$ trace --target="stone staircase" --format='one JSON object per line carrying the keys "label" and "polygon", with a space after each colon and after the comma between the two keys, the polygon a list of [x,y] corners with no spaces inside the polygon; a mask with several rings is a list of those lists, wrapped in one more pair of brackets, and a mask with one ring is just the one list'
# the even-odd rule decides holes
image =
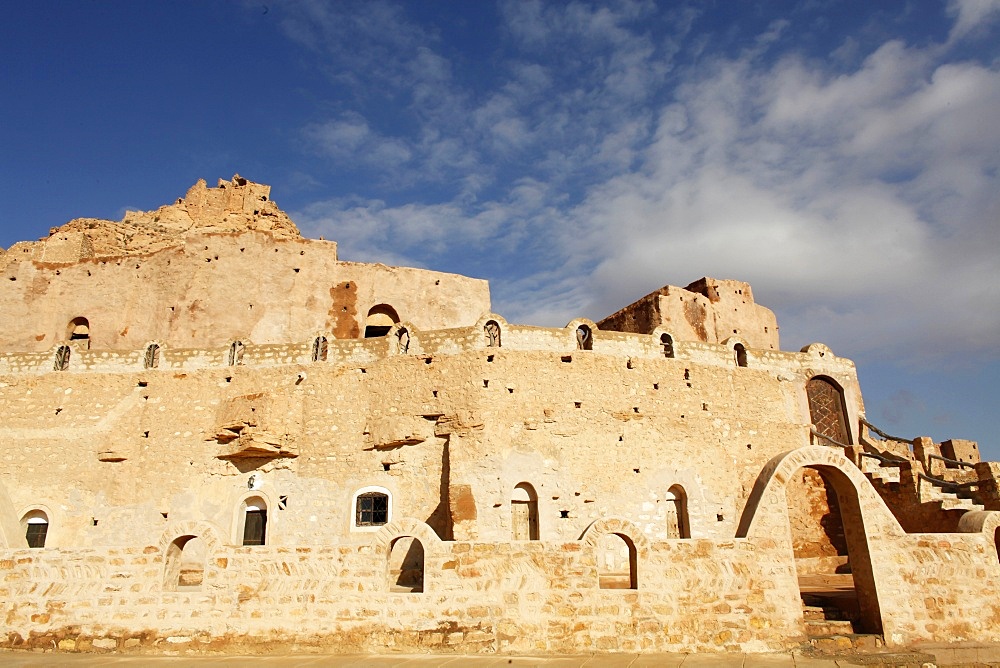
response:
{"label": "stone staircase", "polygon": [[851,604],[856,605],[856,600],[830,598],[823,596],[803,593],[803,616],[808,648],[813,652],[823,654],[833,654],[847,652],[866,652],[877,651],[885,645],[881,634],[857,633],[852,618],[858,616],[855,610],[852,616]]}
{"label": "stone staircase", "polygon": [[[984,505],[977,503],[971,491],[960,489],[949,491],[948,486],[926,476],[920,476],[918,484],[918,503],[923,504],[936,504],[938,509],[947,511],[952,510],[970,511],[977,510],[984,510]],[[889,462],[879,461],[870,457],[861,457],[861,469],[882,497],[888,500],[900,493],[900,468]]]}

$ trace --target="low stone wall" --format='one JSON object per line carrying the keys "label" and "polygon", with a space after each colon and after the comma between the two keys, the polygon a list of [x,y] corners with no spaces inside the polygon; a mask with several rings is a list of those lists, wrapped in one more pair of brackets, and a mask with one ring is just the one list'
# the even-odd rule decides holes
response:
{"label": "low stone wall", "polygon": [[[268,651],[287,643],[321,646],[330,653],[396,650],[475,653],[532,653],[670,651],[775,651],[801,642],[804,627],[790,544],[774,539],[635,541],[637,589],[599,589],[597,543],[609,532],[627,536],[634,529],[625,521],[603,520],[592,526],[581,540],[558,543],[535,541],[500,543],[438,541],[424,524],[406,519],[382,530],[367,544],[284,547],[215,547],[207,557],[203,583],[198,591],[169,591],[173,583],[164,582],[166,551],[160,547],[22,550],[6,551],[0,556],[1,592],[8,647],[84,650],[190,649]],[[1000,567],[982,534],[882,536],[875,556],[893,550],[892,563],[876,563],[876,573],[892,570],[894,576],[879,589],[882,609],[893,618],[890,644],[951,640],[1000,641],[1000,607],[994,593],[1000,582]],[[417,535],[425,549],[423,593],[390,592],[388,561],[393,541],[401,535]]]}

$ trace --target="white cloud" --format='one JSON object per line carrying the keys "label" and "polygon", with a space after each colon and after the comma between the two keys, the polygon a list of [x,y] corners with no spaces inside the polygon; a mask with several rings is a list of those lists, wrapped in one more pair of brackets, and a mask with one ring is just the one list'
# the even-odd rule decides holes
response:
{"label": "white cloud", "polygon": [[948,13],[955,17],[955,21],[950,33],[949,42],[953,42],[966,37],[975,36],[977,31],[983,29],[1000,15],[1000,0],[951,0],[948,4]]}
{"label": "white cloud", "polygon": [[[401,46],[410,59],[405,89],[415,131],[394,138],[378,132],[359,114],[344,114],[306,130],[329,155],[394,166],[403,184],[452,184],[448,195],[398,207],[379,200],[322,202],[295,215],[304,229],[339,239],[345,259],[372,259],[392,248],[398,262],[447,269],[443,257],[492,275],[495,308],[512,320],[560,326],[579,314],[598,318],[668,282],[683,285],[705,274],[750,281],[760,302],[779,311],[785,348],[821,339],[850,356],[869,352],[896,359],[977,352],[995,356],[1000,339],[1000,198],[996,182],[1000,169],[1000,73],[995,66],[950,57],[947,45],[888,40],[863,57],[815,59],[796,53],[773,57],[795,26],[787,20],[774,21],[738,55],[707,57],[687,38],[699,13],[679,12],[674,31],[653,40],[646,25],[658,17],[652,3],[622,3],[609,8],[577,3],[510,2],[500,6],[513,53],[499,60],[490,86],[469,86],[428,35]],[[989,21],[998,3],[953,2],[953,38]],[[682,50],[692,57],[682,68],[673,61]]]}

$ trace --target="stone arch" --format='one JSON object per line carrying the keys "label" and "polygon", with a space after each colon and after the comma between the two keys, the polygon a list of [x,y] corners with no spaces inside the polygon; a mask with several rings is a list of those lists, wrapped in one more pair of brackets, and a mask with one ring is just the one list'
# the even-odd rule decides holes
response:
{"label": "stone arch", "polygon": [[418,352],[418,342],[416,329],[411,322],[396,322],[390,329],[385,336],[390,340],[389,354],[396,354],[403,355]]}
{"label": "stone arch", "polygon": [[483,334],[483,346],[487,348],[497,348],[502,347],[504,334],[508,327],[508,323],[503,317],[491,312],[481,315],[474,328]]}
{"label": "stone arch", "polygon": [[41,548],[53,546],[49,532],[52,520],[50,512],[46,507],[38,505],[32,505],[21,514],[21,527],[29,548]]}
{"label": "stone arch", "polygon": [[[649,556],[649,541],[636,525],[626,519],[613,517],[596,520],[584,531],[581,539],[586,548],[595,556],[596,572],[599,588],[610,589],[639,589],[644,579],[642,569]],[[619,573],[604,572],[602,568],[604,562],[600,554],[603,544],[612,535],[621,541],[623,549],[622,560],[626,558],[623,550],[627,550],[627,561],[628,571],[621,570],[625,565],[624,560]]]}
{"label": "stone arch", "polygon": [[260,507],[259,502],[263,502],[264,515],[259,518],[263,521],[264,545],[273,545],[276,526],[279,513],[275,512],[278,508],[277,497],[271,484],[261,481],[251,487],[242,489],[239,494],[230,497],[232,505],[232,521],[230,533],[231,544],[235,546],[245,545],[244,540],[246,527],[247,505]]}
{"label": "stone arch", "polygon": [[996,551],[998,563],[1000,563],[1000,511],[986,510],[967,512],[960,517],[957,531],[965,533],[982,533],[991,541]]}
{"label": "stone arch", "polygon": [[822,343],[812,343],[801,348],[800,352],[819,358],[824,358],[828,356],[832,357],[834,356],[832,350],[826,345]]}
{"label": "stone arch", "polygon": [[174,540],[185,535],[196,535],[205,540],[208,554],[216,553],[223,544],[222,537],[224,533],[215,523],[203,520],[189,520],[187,521],[171,522],[161,534],[158,544],[158,548],[162,554]]}
{"label": "stone arch", "polygon": [[877,565],[873,563],[871,548],[873,537],[881,538],[903,534],[901,528],[864,474],[839,451],[818,446],[807,446],[775,456],[765,465],[756,482],[744,509],[737,532],[737,538],[785,538],[791,551],[791,534],[786,487],[793,474],[802,468],[815,469],[836,492],[843,520],[862,627],[873,632],[882,632],[883,626],[876,575]]}
{"label": "stone arch", "polygon": [[723,340],[723,345],[730,349],[737,367],[744,368],[748,366],[748,349],[747,342],[739,336],[733,336]]}
{"label": "stone arch", "polygon": [[[444,552],[442,541],[430,526],[414,518],[404,517],[393,521],[379,529],[374,535],[376,550],[385,560],[386,568],[385,586],[388,591],[420,593],[429,591],[433,588]],[[419,581],[416,572],[419,568]]]}
{"label": "stone arch", "polygon": [[575,346],[577,350],[593,350],[594,341],[599,328],[593,321],[585,318],[576,318],[566,325],[566,329],[571,330],[575,339]]}
{"label": "stone arch", "polygon": [[[159,547],[164,563],[162,587],[164,591],[197,591],[201,589],[209,570],[213,566],[211,556],[215,554],[221,544],[219,531],[213,524],[202,521],[188,521],[171,524],[163,533],[159,542]],[[192,560],[192,550],[199,552]]]}
{"label": "stone arch", "polygon": [[396,323],[400,322],[400,318],[396,310],[390,305],[384,304],[378,304],[370,308],[366,316],[364,332],[364,338],[377,338],[385,336]]}
{"label": "stone arch", "polygon": [[383,526],[373,534],[374,542],[380,552],[387,554],[393,540],[401,536],[412,536],[420,540],[427,555],[440,556],[443,551],[442,541],[435,531],[426,523],[414,518],[406,517],[400,517]]}

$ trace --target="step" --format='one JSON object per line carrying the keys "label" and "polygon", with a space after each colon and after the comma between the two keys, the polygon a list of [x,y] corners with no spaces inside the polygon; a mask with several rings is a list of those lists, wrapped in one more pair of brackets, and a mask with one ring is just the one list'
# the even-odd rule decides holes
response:
{"label": "step", "polygon": [[942,510],[952,510],[959,509],[969,511],[975,510],[980,511],[985,509],[984,505],[977,504],[969,500],[961,499],[957,498],[953,499],[946,498],[944,499],[940,499]]}
{"label": "step", "polygon": [[812,638],[835,636],[854,635],[854,629],[852,623],[846,620],[833,620],[826,619],[822,620],[811,620],[805,621],[805,627],[806,635]]}
{"label": "step", "polygon": [[884,648],[884,641],[881,635],[875,634],[856,634],[850,633],[816,637],[810,637],[808,641],[809,649],[816,654],[839,654],[847,652],[876,652]]}
{"label": "step", "polygon": [[844,612],[835,606],[827,606],[803,605],[803,618],[807,621],[825,621],[830,620],[839,621],[843,621],[847,619]]}

